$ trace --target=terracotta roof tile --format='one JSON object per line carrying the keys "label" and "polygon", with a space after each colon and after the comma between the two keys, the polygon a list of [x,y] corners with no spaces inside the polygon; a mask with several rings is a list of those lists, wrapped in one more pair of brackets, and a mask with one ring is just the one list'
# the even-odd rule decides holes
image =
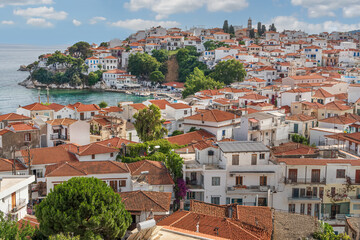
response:
{"label": "terracotta roof tile", "polygon": [[128,192],[124,192],[118,193],[121,197],[127,211],[143,211],[162,212],[168,212],[170,208],[171,200],[171,192],[163,192],[143,191],[139,190],[137,191]]}

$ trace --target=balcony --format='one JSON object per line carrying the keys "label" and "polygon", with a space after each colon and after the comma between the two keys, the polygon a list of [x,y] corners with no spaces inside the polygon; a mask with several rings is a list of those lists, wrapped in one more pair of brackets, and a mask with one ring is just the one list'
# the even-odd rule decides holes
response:
{"label": "balcony", "polygon": [[256,126],[251,126],[249,127],[249,131],[256,131],[260,130],[260,126],[258,125]]}
{"label": "balcony", "polygon": [[294,178],[285,178],[285,184],[326,184],[326,178]]}
{"label": "balcony", "polygon": [[266,186],[252,185],[248,186],[242,185],[236,185],[227,188],[227,193],[232,194],[250,193],[253,192],[266,192],[270,189],[272,191],[274,191],[275,187],[273,186]]}
{"label": "balcony", "polygon": [[16,214],[27,205],[26,200],[27,199],[19,199],[14,207],[13,208],[12,204],[9,204],[9,214]]}
{"label": "balcony", "polygon": [[299,200],[304,201],[313,201],[320,202],[321,200],[322,199],[316,196],[291,196],[293,197],[289,197],[288,200],[291,201],[295,201]]}
{"label": "balcony", "polygon": [[68,137],[64,135],[58,134],[50,134],[50,140],[68,140]]}

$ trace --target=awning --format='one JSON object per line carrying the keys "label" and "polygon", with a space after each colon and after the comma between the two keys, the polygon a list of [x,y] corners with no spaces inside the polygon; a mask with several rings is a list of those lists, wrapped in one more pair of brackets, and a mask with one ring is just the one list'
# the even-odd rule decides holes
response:
{"label": "awning", "polygon": [[256,123],[260,122],[256,119],[252,118],[251,118],[250,117],[249,122]]}

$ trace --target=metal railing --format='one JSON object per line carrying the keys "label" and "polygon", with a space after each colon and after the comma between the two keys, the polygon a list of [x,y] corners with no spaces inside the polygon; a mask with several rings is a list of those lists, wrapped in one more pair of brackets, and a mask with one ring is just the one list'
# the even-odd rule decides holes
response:
{"label": "metal railing", "polygon": [[326,178],[285,178],[284,182],[286,183],[284,184],[326,184]]}
{"label": "metal railing", "polygon": [[26,199],[19,199],[15,205],[16,206],[12,206],[12,204],[9,204],[9,213],[11,214],[15,214],[20,210],[25,207],[27,203],[26,204]]}

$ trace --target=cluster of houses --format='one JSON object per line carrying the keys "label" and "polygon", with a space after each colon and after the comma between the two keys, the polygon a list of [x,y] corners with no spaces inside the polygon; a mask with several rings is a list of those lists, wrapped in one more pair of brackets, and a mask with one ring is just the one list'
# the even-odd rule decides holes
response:
{"label": "cluster of houses", "polygon": [[[90,71],[105,69],[103,80],[110,85],[125,84],[132,86],[137,83],[136,78],[124,70],[129,54],[160,49],[174,50],[186,46],[194,46],[202,55],[198,58],[212,68],[219,62],[234,59],[243,63],[247,75],[243,82],[236,82],[224,88],[200,91],[185,99],[149,99],[141,103],[125,102],[101,109],[97,104],[76,103],[67,105],[35,103],[19,107],[16,112],[0,115],[0,173],[3,177],[0,181],[0,210],[21,219],[26,215],[26,202],[40,201],[57,185],[75,176],[100,178],[121,195],[126,208],[133,215],[133,225],[151,220],[156,222],[152,235],[173,234],[169,239],[181,236],[191,239],[221,238],[234,239],[239,235],[244,239],[266,239],[283,234],[274,230],[275,222],[294,217],[314,225],[302,230],[303,234],[316,225],[315,217],[332,225],[337,233],[347,232],[352,239],[359,239],[360,199],[360,88],[358,63],[359,57],[359,35],[355,33],[325,33],[310,35],[300,31],[266,32],[262,38],[249,39],[250,23],[247,29],[236,29],[234,38],[220,29],[194,29],[183,31],[177,28],[167,29],[156,27],[131,35],[127,41],[111,40],[108,48],[93,46],[94,56],[86,60]],[[118,162],[116,156],[123,154],[129,143],[141,142],[134,126],[134,114],[151,105],[159,107],[168,135],[164,138],[182,148],[174,149],[184,160],[183,177],[188,189],[186,197],[180,204],[180,210],[173,213],[174,181],[163,163],[148,160],[132,163]],[[229,46],[206,52],[203,43],[210,40],[224,42]],[[171,82],[164,85],[172,91],[180,92],[185,88],[183,83]],[[300,227],[296,223],[292,230],[289,219],[282,224],[287,225],[288,234],[295,234]],[[128,239],[141,239],[145,233],[139,227],[139,232],[132,232]],[[31,182],[32,190],[28,195],[28,186]],[[174,132],[183,134],[173,136]],[[239,45],[239,38],[244,45]]]}

